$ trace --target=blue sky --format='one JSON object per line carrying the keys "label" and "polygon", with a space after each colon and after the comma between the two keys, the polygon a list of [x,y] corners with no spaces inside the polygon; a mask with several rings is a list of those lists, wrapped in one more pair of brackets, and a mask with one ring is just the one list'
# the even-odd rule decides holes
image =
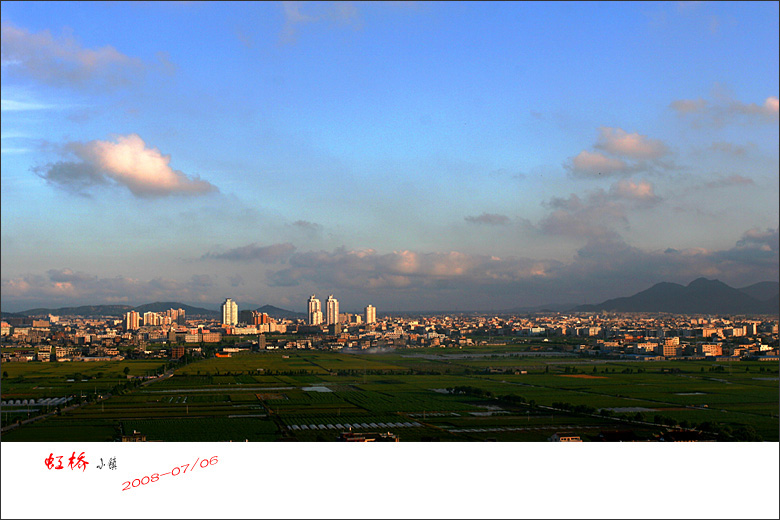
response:
{"label": "blue sky", "polygon": [[496,310],[558,302],[595,302],[636,292],[662,280],[686,284],[701,275],[737,286],[778,279],[778,4],[766,2],[572,3],[260,2],[2,3],[2,309],[10,311],[42,306],[175,300],[197,305],[217,304],[225,298],[302,310],[309,294],[336,295],[345,311],[358,311],[370,302],[381,310]]}

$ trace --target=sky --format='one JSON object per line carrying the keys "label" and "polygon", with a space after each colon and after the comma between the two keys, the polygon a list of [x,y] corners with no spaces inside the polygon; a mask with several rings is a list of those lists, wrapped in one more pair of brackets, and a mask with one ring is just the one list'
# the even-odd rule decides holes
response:
{"label": "sky", "polygon": [[702,276],[739,287],[778,279],[778,207],[780,168],[778,145],[778,2],[578,2],[574,3],[408,2],[2,2],[1,310],[93,304],[129,304],[172,301],[213,308],[229,297],[244,307],[267,304],[302,312],[310,295],[339,298],[342,312],[359,312],[369,303],[383,311],[490,311],[557,303],[592,303],[636,293],[662,281],[686,284]]}

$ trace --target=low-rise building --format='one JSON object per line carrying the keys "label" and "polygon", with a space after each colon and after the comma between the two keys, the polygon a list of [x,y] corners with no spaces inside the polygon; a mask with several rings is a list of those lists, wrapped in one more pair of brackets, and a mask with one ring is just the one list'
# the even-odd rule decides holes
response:
{"label": "low-rise building", "polygon": [[548,440],[552,442],[582,442],[581,437],[571,432],[555,432]]}

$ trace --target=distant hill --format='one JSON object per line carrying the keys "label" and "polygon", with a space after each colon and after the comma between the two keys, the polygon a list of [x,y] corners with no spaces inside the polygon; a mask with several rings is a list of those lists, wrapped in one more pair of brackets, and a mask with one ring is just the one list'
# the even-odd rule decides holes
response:
{"label": "distant hill", "polygon": [[274,306],[269,305],[265,305],[256,309],[258,312],[265,313],[270,317],[275,318],[290,318],[288,319],[302,318],[306,316],[304,313],[300,313],[279,308]]}
{"label": "distant hill", "polygon": [[132,309],[142,314],[145,312],[163,312],[172,309],[184,309],[186,317],[195,316],[207,316],[212,317],[222,314],[218,311],[192,306],[178,302],[155,302],[153,303],[145,304],[138,306]]}
{"label": "distant hill", "polygon": [[19,313],[14,313],[10,312],[0,311],[0,318],[8,318],[23,317],[27,317],[23,314]]}
{"label": "distant hill", "polygon": [[574,309],[580,311],[648,312],[662,312],[684,314],[777,314],[779,310],[777,294],[766,299],[760,299],[750,295],[764,296],[771,293],[771,284],[779,285],[775,282],[764,282],[747,287],[742,290],[733,288],[718,280],[700,278],[693,281],[687,286],[674,283],[662,282],[632,296],[608,300],[600,304],[579,306]]}
{"label": "distant hill", "polygon": [[177,302],[155,302],[134,307],[127,305],[93,305],[72,307],[52,308],[36,308],[16,313],[7,313],[3,312],[3,317],[18,317],[50,314],[60,316],[113,316],[120,317],[129,311],[134,310],[142,314],[145,312],[163,312],[169,309],[184,309],[187,316],[218,316],[220,312],[192,306]]}
{"label": "distant hill", "polygon": [[58,308],[54,309],[50,308],[36,308],[16,313],[17,315],[26,316],[45,315],[50,314],[60,316],[121,316],[133,308],[128,305],[86,305],[88,306],[66,307]]}
{"label": "distant hill", "polygon": [[780,282],[760,282],[737,290],[751,297],[761,301],[768,301],[772,299],[777,299],[780,294]]}

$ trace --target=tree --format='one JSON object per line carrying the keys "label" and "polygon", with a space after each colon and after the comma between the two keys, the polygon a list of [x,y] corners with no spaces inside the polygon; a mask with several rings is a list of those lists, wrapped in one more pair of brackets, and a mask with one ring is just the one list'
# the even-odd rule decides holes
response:
{"label": "tree", "polygon": [[125,375],[126,376],[129,374],[130,370],[128,366],[125,366],[123,370],[123,372]]}
{"label": "tree", "polygon": [[733,437],[736,441],[749,442],[762,442],[763,438],[759,435],[758,435],[753,427],[749,425],[741,425],[733,430]]}

